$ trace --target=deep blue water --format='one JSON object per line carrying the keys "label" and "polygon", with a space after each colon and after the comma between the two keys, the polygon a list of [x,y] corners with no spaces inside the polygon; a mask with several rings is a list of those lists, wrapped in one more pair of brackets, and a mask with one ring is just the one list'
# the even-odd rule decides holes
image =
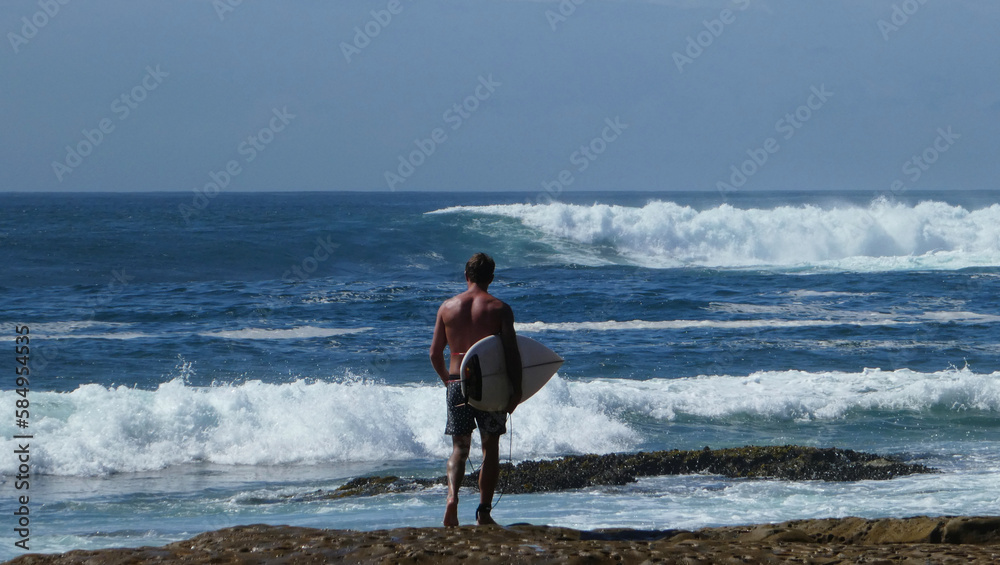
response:
{"label": "deep blue water", "polygon": [[[444,492],[396,495],[361,501],[320,501],[304,495],[370,471],[439,476],[449,447],[444,432],[443,396],[426,355],[439,302],[464,289],[462,266],[472,252],[487,251],[499,264],[492,292],[513,306],[520,332],[543,341],[567,359],[557,378],[513,415],[512,458],[527,459],[574,453],[786,443],[844,447],[897,454],[944,469],[943,475],[841,485],[733,481],[701,476],[647,480],[629,488],[505,497],[498,518],[570,526],[686,527],[840,515],[984,514],[996,507],[1000,394],[996,329],[1000,319],[1000,199],[992,192],[911,192],[888,200],[868,193],[794,193],[572,193],[543,205],[535,194],[356,193],[222,194],[192,214],[190,194],[13,194],[0,207],[2,338],[13,347],[15,324],[30,327],[34,548],[54,552],[72,548],[159,543],[225,525],[260,522],[360,528],[439,524]],[[13,413],[16,394],[5,381],[0,402]],[[17,462],[10,454],[0,460],[8,487]],[[5,439],[18,433],[12,417],[0,420]],[[8,543],[0,558],[16,554]]]}

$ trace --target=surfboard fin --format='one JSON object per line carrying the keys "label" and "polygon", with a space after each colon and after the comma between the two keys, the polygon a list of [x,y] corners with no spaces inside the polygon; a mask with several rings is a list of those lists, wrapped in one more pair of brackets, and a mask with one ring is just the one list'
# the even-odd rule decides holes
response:
{"label": "surfboard fin", "polygon": [[465,382],[465,399],[467,403],[471,399],[478,401],[482,401],[482,372],[478,355],[473,355],[467,361],[464,373],[462,377]]}

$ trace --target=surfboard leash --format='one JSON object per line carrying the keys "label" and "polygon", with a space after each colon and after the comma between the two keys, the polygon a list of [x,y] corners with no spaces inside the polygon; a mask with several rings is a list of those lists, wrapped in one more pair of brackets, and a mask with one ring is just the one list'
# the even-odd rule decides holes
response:
{"label": "surfboard leash", "polygon": [[[502,486],[499,490],[499,495],[495,502],[491,502],[491,509],[496,507],[499,503],[508,487],[511,473],[507,472]],[[513,437],[512,414],[508,414],[509,432],[509,442],[508,461],[508,465],[512,467],[512,445]]]}
{"label": "surfboard leash", "polygon": [[[498,487],[499,495],[495,501],[491,501],[490,509],[491,510],[497,506],[502,498],[507,487],[508,487],[511,473],[508,472],[505,476],[502,486]],[[513,437],[512,414],[508,414],[509,430],[508,465],[512,466],[512,449]],[[472,474],[480,473],[483,461],[481,460]]]}
{"label": "surfboard leash", "polygon": [[[503,496],[507,487],[508,487],[511,473],[509,471],[504,478],[503,484],[498,488],[499,494],[495,501],[491,501],[490,510],[496,508]],[[508,414],[509,430],[508,465],[512,467],[512,449],[513,437],[512,414]],[[483,460],[481,460],[472,474],[476,474],[482,471],[481,470]]]}

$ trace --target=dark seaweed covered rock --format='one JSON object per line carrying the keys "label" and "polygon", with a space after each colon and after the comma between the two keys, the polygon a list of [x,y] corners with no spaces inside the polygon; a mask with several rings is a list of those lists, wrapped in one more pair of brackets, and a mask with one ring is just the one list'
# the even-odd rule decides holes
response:
{"label": "dark seaweed covered rock", "polygon": [[339,498],[355,496],[371,496],[379,494],[410,491],[438,484],[441,481],[429,479],[404,479],[394,476],[371,476],[356,478],[341,486],[331,493],[326,493],[322,498]]}
{"label": "dark seaweed covered rock", "polygon": [[885,480],[904,475],[934,472],[923,465],[907,464],[896,458],[834,448],[821,448],[793,446],[762,447],[750,446],[730,449],[684,451],[676,450],[645,453],[571,456],[551,461],[527,461],[514,466],[502,465],[501,480],[507,493],[527,493],[605,485],[621,485],[635,481],[637,477],[685,474],[712,474],[735,478],[842,481]]}
{"label": "dark seaweed covered rock", "polygon": [[[837,481],[885,480],[904,475],[936,472],[922,465],[905,463],[898,458],[835,448],[820,448],[796,446],[749,446],[739,448],[642,452],[631,454],[583,455],[567,456],[556,460],[525,461],[515,465],[501,464],[500,485],[503,492],[513,494],[564,490],[590,487],[623,485],[636,481],[638,477],[687,474],[712,474],[734,478]],[[325,496],[333,498],[371,495],[412,490],[446,482],[445,476],[435,479],[405,479],[391,477],[364,477],[353,480]],[[478,472],[465,476],[463,486],[477,488]]]}

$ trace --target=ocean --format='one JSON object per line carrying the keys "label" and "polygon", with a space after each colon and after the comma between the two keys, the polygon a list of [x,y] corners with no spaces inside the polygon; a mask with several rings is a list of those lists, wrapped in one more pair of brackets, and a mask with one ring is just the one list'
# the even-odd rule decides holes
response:
{"label": "ocean", "polygon": [[[20,554],[21,527],[32,552],[162,544],[231,525],[262,523],[360,530],[441,524],[445,489],[331,500],[321,495],[362,474],[441,477],[451,443],[445,434],[444,390],[429,363],[428,352],[437,306],[464,288],[463,265],[472,253],[485,250],[498,262],[492,293],[513,306],[519,333],[540,340],[567,359],[553,380],[514,413],[500,451],[515,462],[572,454],[793,444],[887,453],[939,469],[941,473],[848,483],[729,479],[707,475],[644,478],[630,485],[503,497],[493,513],[497,520],[570,527],[693,528],[827,517],[995,514],[1000,502],[1000,303],[1000,199],[995,192],[751,192],[565,192],[556,196],[532,193],[222,193],[209,198],[188,193],[6,194],[0,212],[2,334],[8,370],[0,382],[3,559]],[[459,519],[472,524],[478,495],[463,489]],[[30,373],[19,385],[15,372],[24,360]],[[470,471],[480,459],[476,437]]]}

